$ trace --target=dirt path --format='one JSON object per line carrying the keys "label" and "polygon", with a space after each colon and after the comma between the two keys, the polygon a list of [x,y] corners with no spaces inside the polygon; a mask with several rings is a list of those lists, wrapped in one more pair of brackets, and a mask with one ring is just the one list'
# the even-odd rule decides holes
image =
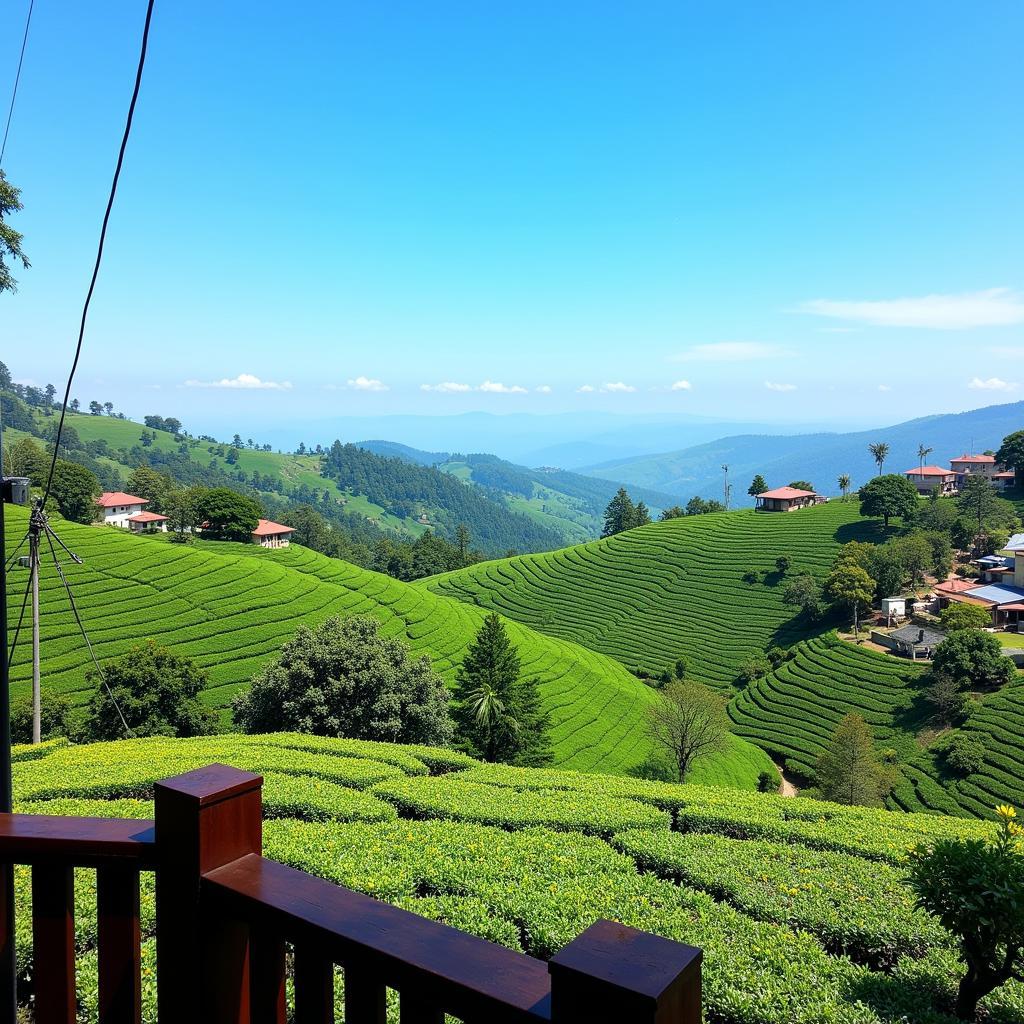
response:
{"label": "dirt path", "polygon": [[795,797],[799,795],[799,790],[785,775],[783,770],[780,766],[776,765],[779,771],[781,779],[779,794],[785,797]]}

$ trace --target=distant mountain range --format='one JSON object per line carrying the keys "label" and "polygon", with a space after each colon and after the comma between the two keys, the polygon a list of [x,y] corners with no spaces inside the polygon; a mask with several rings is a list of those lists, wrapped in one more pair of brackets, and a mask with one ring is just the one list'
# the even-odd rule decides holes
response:
{"label": "distant mountain range", "polygon": [[838,494],[837,477],[849,473],[856,488],[876,474],[876,468],[867,447],[872,442],[887,442],[892,448],[884,470],[898,473],[918,465],[917,448],[922,444],[933,449],[926,462],[948,466],[949,460],[963,453],[997,449],[1004,436],[1024,427],[1024,401],[953,414],[933,415],[893,425],[846,433],[827,432],[790,435],[743,433],[665,453],[606,461],[581,470],[589,475],[667,492],[679,500],[695,495],[707,498],[722,498],[724,479],[722,465],[729,465],[733,506],[753,504],[746,491],[754,475],[760,473],[772,487],[798,479],[810,481],[823,494]]}

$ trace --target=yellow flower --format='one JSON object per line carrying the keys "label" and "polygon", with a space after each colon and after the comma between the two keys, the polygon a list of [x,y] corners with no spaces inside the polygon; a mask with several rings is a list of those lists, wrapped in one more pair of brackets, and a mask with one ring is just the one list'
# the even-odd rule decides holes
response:
{"label": "yellow flower", "polygon": [[1003,804],[996,807],[996,814],[1007,821],[1016,817],[1016,809],[1012,806]]}

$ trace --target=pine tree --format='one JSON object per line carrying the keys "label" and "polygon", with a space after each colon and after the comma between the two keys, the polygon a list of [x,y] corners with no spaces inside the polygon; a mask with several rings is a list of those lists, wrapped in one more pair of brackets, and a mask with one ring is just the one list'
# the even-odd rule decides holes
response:
{"label": "pine tree", "polygon": [[547,715],[541,710],[536,680],[520,680],[521,661],[498,614],[491,614],[485,619],[458,672],[454,698],[453,714],[459,736],[470,753],[490,762],[542,765],[550,761],[551,753],[547,733],[550,723]]}
{"label": "pine tree", "polygon": [[635,524],[636,510],[630,497],[625,488],[620,488],[610,502],[605,510],[602,537],[609,537],[629,529]]}
{"label": "pine tree", "polygon": [[633,521],[629,528],[633,528],[650,524],[652,520],[648,508],[642,500],[636,504],[634,512]]}
{"label": "pine tree", "polygon": [[747,491],[748,495],[753,496],[763,493],[768,490],[767,482],[761,474],[757,474],[753,479],[750,486]]}
{"label": "pine tree", "polygon": [[819,759],[817,765],[817,780],[823,799],[849,805],[879,806],[892,787],[891,773],[878,759],[874,749],[873,739],[863,718],[856,714],[850,714],[842,719],[828,746]]}

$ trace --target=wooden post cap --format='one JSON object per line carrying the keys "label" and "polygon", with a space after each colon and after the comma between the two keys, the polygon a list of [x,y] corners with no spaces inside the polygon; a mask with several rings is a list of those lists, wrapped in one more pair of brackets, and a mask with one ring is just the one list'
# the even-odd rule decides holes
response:
{"label": "wooden post cap", "polygon": [[607,920],[599,920],[561,950],[549,961],[552,989],[552,1020],[558,1024],[564,1021],[628,1020],[634,1024],[699,1024],[701,1017],[701,973],[702,953],[700,949]]}
{"label": "wooden post cap", "polygon": [[155,791],[173,793],[184,798],[189,798],[201,807],[260,788],[263,780],[261,776],[227,765],[215,763],[155,783]]}

